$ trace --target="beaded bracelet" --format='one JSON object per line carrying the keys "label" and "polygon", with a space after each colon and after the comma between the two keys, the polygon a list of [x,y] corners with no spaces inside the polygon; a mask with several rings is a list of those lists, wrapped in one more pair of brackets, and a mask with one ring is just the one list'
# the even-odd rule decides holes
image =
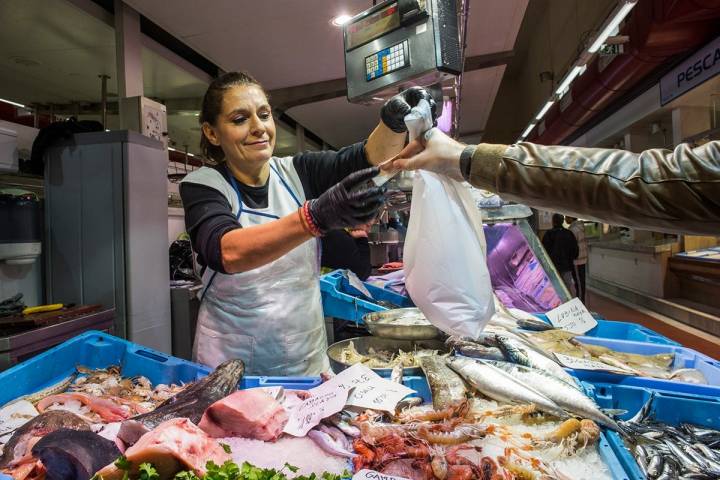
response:
{"label": "beaded bracelet", "polygon": [[302,217],[305,221],[304,223],[307,227],[308,232],[313,236],[316,237],[322,236],[322,232],[313,219],[310,213],[309,208],[309,202],[306,201],[300,209],[302,213]]}

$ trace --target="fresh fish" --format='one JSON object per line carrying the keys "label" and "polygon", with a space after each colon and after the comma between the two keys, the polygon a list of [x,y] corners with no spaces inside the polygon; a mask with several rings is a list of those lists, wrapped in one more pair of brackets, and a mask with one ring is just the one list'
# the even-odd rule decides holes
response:
{"label": "fresh fish", "polygon": [[342,411],[337,413],[326,419],[327,422],[331,424],[337,428],[346,435],[353,438],[356,438],[360,436],[360,429],[350,424],[350,416]]}
{"label": "fresh fish", "polygon": [[69,388],[77,376],[77,372],[69,376],[57,383],[36,392],[15,399],[5,404],[2,408],[12,403],[23,400],[27,401],[34,404],[46,397],[49,396],[64,392]]}
{"label": "fresh fish", "polygon": [[186,418],[176,418],[164,422],[146,434],[137,442],[123,453],[132,467],[129,472],[118,468],[114,463],[110,463],[96,473],[104,480],[123,480],[128,478],[137,479],[139,467],[142,463],[151,463],[156,469],[160,479],[173,479],[179,470],[191,470],[199,477],[203,477],[206,473],[206,467],[210,461],[220,466],[226,461],[231,459],[230,455],[224,451],[216,440],[211,438],[198,427]]}
{"label": "fresh fish", "polygon": [[704,444],[698,442],[693,445],[696,449],[700,451],[705,457],[712,460],[716,462],[720,462],[720,452],[716,452]]}
{"label": "fresh fish", "polygon": [[355,454],[351,452],[344,446],[335,440],[332,436],[325,432],[316,429],[312,429],[306,434],[310,439],[324,451],[332,455],[349,458],[355,457]]}
{"label": "fresh fish", "polygon": [[707,380],[703,373],[696,369],[692,368],[681,368],[673,371],[670,375],[670,379],[689,383],[700,384],[708,384]]}
{"label": "fresh fish", "polygon": [[528,367],[538,369],[546,372],[565,382],[569,385],[579,390],[580,388],[577,384],[575,379],[569,374],[555,361],[543,355],[538,354],[534,349],[530,348],[526,344],[502,335],[497,336],[499,347],[509,361]]}
{"label": "fresh fish", "polygon": [[702,473],[700,466],[689,456],[684,452],[670,440],[665,440],[664,443],[668,448],[673,456],[677,459],[683,468],[692,472],[698,473]]}
{"label": "fresh fish", "polygon": [[0,468],[3,468],[21,463],[30,456],[33,439],[37,437],[41,437],[61,428],[65,429],[82,430],[89,431],[91,428],[88,422],[76,415],[67,411],[51,410],[35,417],[16,430],[8,442],[4,447],[2,456],[0,458]]}
{"label": "fresh fish", "polygon": [[426,357],[420,357],[420,365],[427,379],[432,395],[433,407],[437,410],[443,410],[448,407],[455,405],[466,398],[468,393],[465,383],[461,377],[447,366],[443,357],[437,356],[428,356]]}
{"label": "fresh fish", "polygon": [[13,432],[31,419],[37,416],[39,413],[31,403],[25,400],[20,400],[8,404],[0,409],[0,444],[6,443],[9,439]]}
{"label": "fresh fish", "polygon": [[654,478],[660,475],[662,471],[664,464],[663,456],[659,453],[655,452],[649,459],[647,466],[647,476]]}
{"label": "fresh fish", "polygon": [[42,461],[43,465],[47,471],[46,480],[88,480],[99,470],[117,459],[122,454],[115,443],[100,436],[90,431],[78,431],[70,429],[59,429],[43,437],[32,449],[32,455]]}
{"label": "fresh fish", "polygon": [[595,402],[582,392],[559,379],[542,371],[507,362],[493,362],[487,361],[487,363],[506,372],[519,382],[532,388],[544,395],[566,411],[579,417],[591,419],[600,424],[616,431],[622,431],[615,421],[602,412]]}
{"label": "fresh fish", "polygon": [[488,347],[478,343],[455,336],[450,336],[445,342],[446,345],[454,350],[461,355],[473,358],[478,358],[501,361],[505,360],[503,353],[496,347]]}
{"label": "fresh fish", "polygon": [[538,331],[552,330],[556,328],[551,324],[542,320],[531,314],[515,308],[508,308],[508,312],[512,317],[516,319],[518,327],[527,330]]}
{"label": "fresh fish", "polygon": [[567,413],[554,402],[532,388],[522,384],[505,372],[481,360],[474,360],[462,357],[453,357],[446,360],[449,367],[459,374],[473,387],[485,395],[500,402],[534,404],[538,409],[561,418],[568,417]]}
{"label": "fresh fish", "polygon": [[43,412],[49,407],[54,404],[62,404],[75,401],[87,406],[92,411],[97,414],[106,422],[113,422],[125,420],[131,416],[130,412],[114,402],[105,398],[100,398],[85,394],[76,392],[66,393],[57,394],[46,397],[37,404],[38,411]]}
{"label": "fresh fish", "polygon": [[192,422],[196,424],[200,421],[206,409],[215,402],[227,396],[237,388],[238,384],[244,373],[244,364],[240,359],[226,361],[217,367],[215,371],[206,377],[194,383],[161,404],[152,412],[136,416],[123,422],[117,437],[127,445],[133,445],[143,434],[168,420],[178,418],[187,418]]}
{"label": "fresh fish", "polygon": [[631,418],[624,423],[638,424],[642,423],[647,419],[655,397],[655,391],[651,391],[650,397],[637,413]]}

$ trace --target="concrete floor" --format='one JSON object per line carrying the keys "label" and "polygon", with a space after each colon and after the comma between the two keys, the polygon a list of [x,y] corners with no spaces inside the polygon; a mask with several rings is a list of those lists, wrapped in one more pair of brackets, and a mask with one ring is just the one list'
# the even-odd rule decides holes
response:
{"label": "concrete floor", "polygon": [[586,304],[589,310],[596,312],[606,319],[638,323],[680,343],[685,346],[720,360],[720,338],[681,324],[652,313],[641,307],[634,308],[629,305],[616,301],[593,291],[587,291]]}

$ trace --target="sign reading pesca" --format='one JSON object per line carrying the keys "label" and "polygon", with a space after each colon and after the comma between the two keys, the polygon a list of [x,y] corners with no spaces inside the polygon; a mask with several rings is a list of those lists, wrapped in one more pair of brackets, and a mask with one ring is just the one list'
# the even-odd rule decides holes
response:
{"label": "sign reading pesca", "polygon": [[670,72],[660,79],[660,97],[661,105],[664,105],[720,73],[720,37],[718,37],[696,52]]}

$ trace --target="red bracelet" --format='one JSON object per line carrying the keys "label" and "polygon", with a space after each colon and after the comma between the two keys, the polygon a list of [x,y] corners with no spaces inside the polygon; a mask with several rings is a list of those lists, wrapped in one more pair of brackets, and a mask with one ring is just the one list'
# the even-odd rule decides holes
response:
{"label": "red bracelet", "polygon": [[310,234],[316,237],[322,236],[322,232],[313,219],[310,213],[309,208],[309,202],[306,201],[301,208],[305,221],[309,229]]}

